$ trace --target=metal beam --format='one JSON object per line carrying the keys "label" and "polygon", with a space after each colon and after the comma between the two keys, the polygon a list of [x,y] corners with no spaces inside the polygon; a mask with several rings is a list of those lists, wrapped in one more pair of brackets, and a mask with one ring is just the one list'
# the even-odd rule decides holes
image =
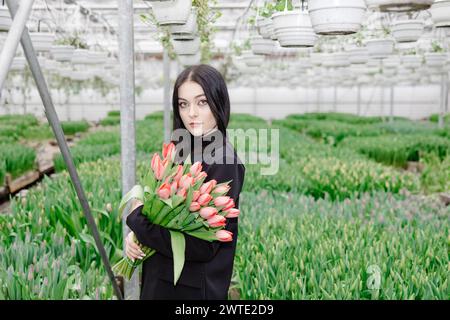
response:
{"label": "metal beam", "polygon": [[171,130],[170,125],[170,100],[171,102],[170,95],[170,89],[171,85],[170,80],[170,68],[171,60],[169,56],[166,47],[163,50],[163,61],[164,83],[164,95],[163,99],[164,103],[164,140],[167,144],[170,140],[170,134]]}
{"label": "metal beam", "polygon": [[[30,35],[25,27],[21,38],[21,42],[25,56],[27,60],[45,109],[45,113],[49,123],[53,131],[68,170],[76,192],[79,199],[89,227],[112,285],[115,293],[118,299],[122,301],[122,294],[116,282],[105,250],[101,240],[85,194],[71,155],[59,120],[56,112],[44,77],[32,44]],[[5,0],[12,17],[14,17],[18,10],[18,6],[15,0]]]}
{"label": "metal beam", "polygon": [[[135,129],[135,85],[134,62],[134,42],[133,19],[133,0],[118,0],[119,44],[120,86],[120,116],[121,138],[121,154],[122,192],[123,197],[136,183],[136,152]],[[139,299],[139,286],[138,282],[139,276],[139,272],[135,271],[130,281],[125,280],[124,287],[125,294],[125,299]],[[125,239],[130,230],[126,223],[126,219],[129,213],[130,205],[128,205],[122,218],[123,247],[125,251]]]}
{"label": "metal beam", "polygon": [[30,14],[34,0],[22,0],[12,23],[6,39],[3,46],[0,56],[0,95],[2,90],[3,86],[12,63],[25,26]]}

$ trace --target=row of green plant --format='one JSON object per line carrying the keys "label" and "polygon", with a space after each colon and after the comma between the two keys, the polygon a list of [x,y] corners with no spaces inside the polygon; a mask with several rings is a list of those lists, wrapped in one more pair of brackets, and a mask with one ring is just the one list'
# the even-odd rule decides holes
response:
{"label": "row of green plant", "polygon": [[112,110],[114,111],[110,111],[107,113],[107,117],[104,118],[99,121],[100,125],[105,126],[112,126],[119,125],[120,123],[120,111],[118,110]]}
{"label": "row of green plant", "polygon": [[450,154],[450,140],[434,135],[394,135],[382,135],[375,137],[348,137],[341,143],[340,147],[346,147],[351,148],[362,154],[363,154],[374,160],[388,165],[392,165],[400,167],[406,167],[408,161],[419,161],[422,153],[434,152],[442,161],[446,155]]}
{"label": "row of green plant", "polygon": [[4,185],[4,181],[7,173],[11,174],[13,179],[30,170],[34,169],[36,166],[36,153],[34,149],[17,143],[10,143],[6,144],[0,144],[0,186]]}
{"label": "row of green plant", "polygon": [[235,260],[234,277],[242,299],[383,299],[448,299],[448,218],[450,210],[435,199],[409,195],[393,196],[389,193],[364,194],[360,199],[351,198],[341,202],[333,202],[291,193],[270,192],[246,193],[241,195],[241,212],[238,246]]}

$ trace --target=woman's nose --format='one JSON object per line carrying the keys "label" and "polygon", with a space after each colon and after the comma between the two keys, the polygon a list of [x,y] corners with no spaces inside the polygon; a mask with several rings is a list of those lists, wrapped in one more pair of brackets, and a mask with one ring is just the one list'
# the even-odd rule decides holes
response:
{"label": "woman's nose", "polygon": [[198,115],[198,111],[195,105],[193,103],[190,107],[189,114],[189,116],[194,117]]}

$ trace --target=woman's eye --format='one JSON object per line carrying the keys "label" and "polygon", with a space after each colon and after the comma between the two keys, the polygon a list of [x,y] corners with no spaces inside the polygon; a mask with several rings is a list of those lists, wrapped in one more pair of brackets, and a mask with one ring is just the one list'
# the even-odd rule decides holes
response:
{"label": "woman's eye", "polygon": [[185,108],[186,107],[186,103],[185,102],[181,102],[180,104],[179,102],[179,107],[181,108]]}
{"label": "woman's eye", "polygon": [[199,103],[200,107],[201,106],[207,105],[207,100],[201,100]]}

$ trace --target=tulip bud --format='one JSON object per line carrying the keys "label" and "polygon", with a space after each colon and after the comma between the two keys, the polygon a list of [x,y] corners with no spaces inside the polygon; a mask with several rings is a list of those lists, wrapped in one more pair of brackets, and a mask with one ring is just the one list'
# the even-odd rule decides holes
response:
{"label": "tulip bud", "polygon": [[205,206],[209,204],[209,202],[213,199],[211,195],[209,194],[202,194],[197,200],[197,201],[201,206]]}
{"label": "tulip bud", "polygon": [[177,181],[173,181],[175,182],[172,182],[170,186],[171,186],[171,195],[172,195],[176,192],[178,188],[178,184]]}
{"label": "tulip bud", "polygon": [[227,218],[235,218],[239,216],[240,212],[240,210],[235,208],[232,208],[224,212],[228,213],[224,216]]}
{"label": "tulip bud", "polygon": [[196,177],[201,171],[202,170],[202,166],[201,162],[196,162],[191,166],[190,170],[190,174],[191,172],[192,177]]}
{"label": "tulip bud", "polygon": [[205,183],[201,186],[199,191],[200,191],[201,194],[210,193],[215,186],[217,182],[217,181],[213,179]]}
{"label": "tulip bud", "polygon": [[210,227],[216,227],[225,226],[226,224],[226,218],[220,215],[215,215],[213,216],[207,220],[208,223]]}
{"label": "tulip bud", "polygon": [[199,210],[200,210],[201,207],[199,203],[195,202],[192,202],[189,208],[189,209],[191,212],[195,212]]}
{"label": "tulip bud", "polygon": [[175,153],[175,146],[172,142],[167,144],[163,143],[163,158],[167,159],[173,162],[174,161]]}
{"label": "tulip bud", "polygon": [[222,242],[228,242],[232,241],[232,237],[233,233],[229,231],[225,230],[218,230],[215,234],[217,239]]}
{"label": "tulip bud", "polygon": [[182,197],[185,198],[186,198],[187,193],[186,190],[187,189],[182,188],[178,190],[177,195]]}
{"label": "tulip bud", "polygon": [[229,201],[222,210],[225,211],[226,211],[234,207],[235,205],[234,201],[231,197]]}
{"label": "tulip bud", "polygon": [[194,184],[193,183],[194,179],[191,177],[190,173],[187,173],[187,174],[181,177],[180,182],[180,186],[185,188],[186,189],[187,189]]}
{"label": "tulip bud", "polygon": [[196,182],[204,178],[206,178],[207,175],[206,172],[203,171],[201,172],[196,176],[195,180]]}
{"label": "tulip bud", "polygon": [[164,183],[158,188],[157,192],[158,196],[162,199],[166,200],[170,197],[171,193],[171,187],[169,184],[165,183]]}
{"label": "tulip bud", "polygon": [[192,201],[197,201],[200,196],[200,192],[197,190],[195,191],[193,191],[193,197]]}
{"label": "tulip bud", "polygon": [[205,208],[200,209],[200,214],[204,219],[208,219],[210,218],[218,213],[216,208],[210,207],[203,207]]}
{"label": "tulip bud", "polygon": [[228,203],[230,199],[230,197],[226,196],[221,196],[214,199],[214,205],[217,207],[225,207]]}
{"label": "tulip bud", "polygon": [[229,191],[231,187],[228,185],[222,185],[215,187],[212,192],[212,193],[225,194]]}
{"label": "tulip bud", "polygon": [[158,154],[155,153],[153,156],[151,164],[151,167],[157,180],[161,180],[164,170],[164,168],[160,158]]}
{"label": "tulip bud", "polygon": [[178,164],[177,170],[173,178],[173,180],[178,182],[182,176],[183,174],[183,166],[179,165]]}

